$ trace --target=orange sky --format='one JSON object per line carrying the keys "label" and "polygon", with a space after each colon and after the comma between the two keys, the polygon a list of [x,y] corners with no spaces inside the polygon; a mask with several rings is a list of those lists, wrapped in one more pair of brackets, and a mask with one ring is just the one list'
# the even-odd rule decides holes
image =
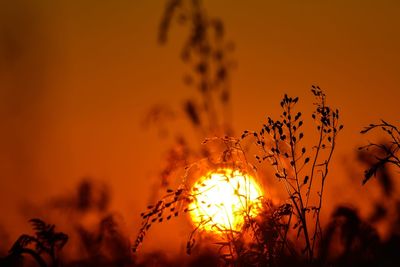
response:
{"label": "orange sky", "polygon": [[[134,229],[138,226],[137,215],[147,203],[154,180],[148,178],[156,173],[162,152],[169,144],[158,139],[155,131],[144,132],[140,123],[147,110],[155,103],[168,103],[177,106],[190,92],[181,82],[185,68],[178,56],[184,32],[174,28],[168,44],[161,48],[157,43],[157,30],[165,1],[94,1],[13,0],[0,2],[0,117],[1,121],[0,142],[0,223],[15,236],[26,219],[20,216],[20,205],[26,201],[38,203],[67,190],[72,190],[81,177],[89,175],[106,181],[112,185],[115,207],[123,213],[128,225]],[[309,89],[312,84],[319,84],[326,92],[330,103],[340,109],[345,126],[336,155],[336,179],[329,184],[333,192],[340,192],[340,179],[346,179],[341,163],[344,155],[351,153],[355,147],[367,141],[357,133],[364,125],[382,118],[398,124],[400,88],[400,2],[396,0],[369,1],[353,0],[329,1],[270,1],[260,0],[238,1],[203,1],[210,15],[219,17],[224,21],[229,38],[237,44],[234,56],[238,63],[232,79],[234,124],[236,130],[257,129],[266,115],[277,116],[280,97],[285,93],[299,96],[304,106],[311,104]]]}

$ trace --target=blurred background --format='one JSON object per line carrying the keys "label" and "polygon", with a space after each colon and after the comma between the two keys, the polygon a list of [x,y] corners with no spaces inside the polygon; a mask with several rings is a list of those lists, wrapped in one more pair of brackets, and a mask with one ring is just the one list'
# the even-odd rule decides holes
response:
{"label": "blurred background", "polygon": [[[166,2],[159,0],[143,1],[133,0],[98,1],[2,0],[0,6],[0,224],[4,246],[9,246],[21,232],[30,230],[26,220],[35,215],[36,208],[58,195],[73,194],[77,183],[85,177],[92,177],[109,185],[112,197],[111,208],[122,215],[130,236],[137,234],[140,221],[139,215],[151,199],[158,169],[166,148],[170,145],[156,130],[143,128],[143,121],[150,108],[156,103],[167,103],[178,108],[192,92],[181,82],[185,67],[178,57],[186,31],[177,27],[172,28],[167,45],[161,47],[157,41],[157,32]],[[330,104],[340,109],[345,129],[339,137],[337,150],[328,182],[325,201],[330,204],[324,215],[329,216],[329,207],[339,202],[355,204],[368,212],[368,202],[374,195],[374,181],[367,187],[361,187],[362,171],[348,169],[355,159],[355,148],[373,138],[360,135],[359,131],[366,125],[382,118],[395,124],[399,122],[400,71],[400,2],[393,0],[360,0],[327,2],[315,1],[217,1],[205,0],[204,4],[210,16],[217,16],[225,23],[228,38],[235,43],[234,57],[237,63],[231,82],[232,89],[233,125],[237,137],[245,129],[259,129],[266,117],[280,114],[279,101],[284,93],[298,96],[307,116],[311,115],[312,99],[309,89],[313,83],[325,89]],[[148,249],[168,247],[170,237],[175,233],[156,232],[149,237]],[[185,231],[178,228],[177,232],[184,236]]]}

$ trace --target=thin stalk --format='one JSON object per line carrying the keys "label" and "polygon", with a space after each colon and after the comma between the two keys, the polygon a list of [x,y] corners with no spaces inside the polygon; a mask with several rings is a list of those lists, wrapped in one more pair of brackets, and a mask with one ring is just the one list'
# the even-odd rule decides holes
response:
{"label": "thin stalk", "polygon": [[[319,234],[322,235],[322,230],[320,224],[320,212],[322,207],[323,193],[324,188],[327,175],[328,175],[328,170],[329,172],[328,166],[333,154],[335,147],[336,143],[335,141],[337,133],[334,133],[332,137],[332,144],[330,152],[328,157],[324,164],[325,166],[325,171],[324,171],[321,183],[321,187],[319,195],[319,201],[318,206],[316,211],[316,215],[315,228],[312,243],[312,248],[311,252],[313,256],[313,254],[318,233],[319,230]],[[334,126],[334,122],[333,120],[333,124]]]}
{"label": "thin stalk", "polygon": [[[299,214],[300,219],[303,225],[303,231],[305,239],[306,244],[306,248],[308,252],[308,256],[311,258],[312,255],[311,250],[311,246],[309,238],[308,230],[307,226],[305,210],[303,204],[302,196],[300,187],[299,182],[297,167],[296,161],[295,160],[296,156],[295,151],[295,143],[293,140],[294,135],[292,131],[292,123],[290,119],[288,119],[289,127],[288,125],[289,131],[289,136],[290,140],[289,141],[291,152],[292,159],[295,178],[297,189],[297,193],[299,198],[300,208],[301,210]],[[290,117],[291,111],[290,106],[288,106],[288,114]]]}

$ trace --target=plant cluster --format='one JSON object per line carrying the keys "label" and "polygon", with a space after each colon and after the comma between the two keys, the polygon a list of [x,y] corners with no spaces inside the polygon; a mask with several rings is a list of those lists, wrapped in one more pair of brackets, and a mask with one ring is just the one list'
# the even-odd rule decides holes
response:
{"label": "plant cluster", "polygon": [[[231,137],[205,139],[205,143],[216,140],[222,142],[225,146],[217,164],[230,164],[248,174],[250,164],[247,160],[246,153],[243,149],[241,143],[246,137],[253,137],[256,145],[261,151],[256,157],[260,164],[265,160],[273,166],[278,180],[283,182],[288,198],[288,202],[275,207],[268,199],[263,199],[264,206],[259,216],[255,216],[246,208],[243,213],[244,225],[240,231],[233,229],[219,229],[223,233],[216,238],[216,244],[220,246],[219,252],[222,259],[228,264],[232,265],[236,262],[268,262],[268,266],[273,266],[277,261],[279,256],[289,253],[295,257],[301,256],[308,262],[313,262],[315,258],[315,250],[322,236],[322,229],[320,219],[324,188],[328,173],[328,168],[335,148],[337,136],[343,127],[339,122],[339,110],[330,108],[326,103],[326,96],[319,87],[313,86],[311,90],[316,99],[314,112],[312,116],[315,123],[318,135],[317,144],[313,146],[308,153],[302,142],[304,135],[302,113],[295,110],[298,98],[292,98],[285,95],[280,104],[283,110],[280,121],[269,118],[260,131],[256,132],[245,131],[239,140]],[[136,243],[135,248],[143,241],[144,234],[154,222],[162,222],[165,208],[177,215],[176,206],[187,211],[188,206],[196,196],[191,194],[190,185],[182,184],[178,190],[169,190],[167,195],[154,206],[149,206],[149,211],[142,214],[144,222]],[[209,219],[203,219],[188,238],[187,253],[191,252],[195,242],[194,236],[204,223],[209,223]],[[315,204],[309,199],[312,193],[316,194],[318,200]],[[303,244],[303,248],[299,251],[297,244]],[[298,232],[293,236],[292,231]]]}
{"label": "plant cluster", "polygon": [[[328,175],[328,170],[336,144],[337,135],[343,127],[339,122],[339,111],[328,106],[326,102],[326,94],[317,86],[312,86],[311,90],[316,100],[314,112],[311,116],[315,123],[318,135],[317,143],[308,150],[302,143],[304,137],[302,113],[297,111],[295,107],[298,101],[298,97],[293,98],[285,95],[280,104],[283,110],[280,120],[274,120],[269,117],[260,131],[256,132],[245,131],[242,135],[242,139],[253,135],[256,144],[260,149],[261,153],[255,156],[259,162],[268,161],[274,168],[277,179],[282,181],[292,207],[293,222],[288,222],[297,231],[296,238],[302,237],[304,245],[300,252],[311,262],[314,258],[316,245],[322,234],[320,218],[325,183]],[[312,193],[317,194],[318,203],[310,203],[310,197]],[[287,244],[286,239],[282,243]],[[314,183],[317,179],[318,184]]]}
{"label": "plant cluster", "polygon": [[14,263],[22,260],[24,255],[30,255],[37,263],[40,267],[56,267],[60,266],[58,255],[58,253],[68,241],[68,237],[65,233],[55,231],[55,225],[46,224],[45,222],[40,219],[36,218],[29,220],[34,230],[35,234],[31,235],[24,234],[19,237],[9,251],[9,254],[5,260],[6,264],[13,265]]}

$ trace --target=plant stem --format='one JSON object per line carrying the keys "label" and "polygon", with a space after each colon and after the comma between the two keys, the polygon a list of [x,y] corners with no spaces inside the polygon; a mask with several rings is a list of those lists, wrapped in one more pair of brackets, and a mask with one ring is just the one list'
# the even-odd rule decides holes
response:
{"label": "plant stem", "polygon": [[[292,124],[291,119],[288,119],[289,139],[290,137],[289,142],[290,146],[292,159],[295,178],[297,189],[296,193],[298,194],[300,206],[300,210],[298,210],[300,219],[303,226],[303,231],[305,239],[306,245],[306,249],[311,261],[311,246],[309,237],[305,211],[300,187],[298,174],[297,167],[295,149],[295,141],[293,141],[294,134],[292,131]],[[289,105],[288,108],[288,117],[291,117],[291,110]]]}
{"label": "plant stem", "polygon": [[36,262],[37,262],[39,266],[43,267],[47,267],[47,265],[46,263],[40,255],[33,250],[28,248],[22,248],[19,250],[19,254],[27,254],[33,257]]}

